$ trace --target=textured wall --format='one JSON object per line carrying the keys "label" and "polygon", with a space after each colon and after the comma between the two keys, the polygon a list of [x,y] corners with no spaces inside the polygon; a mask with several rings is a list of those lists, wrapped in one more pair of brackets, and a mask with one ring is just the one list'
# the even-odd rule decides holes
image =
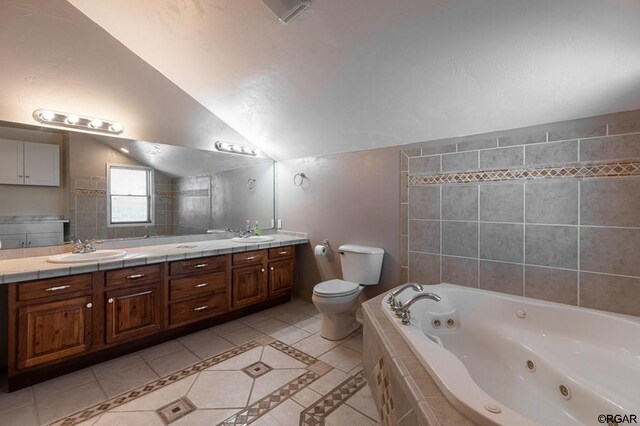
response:
{"label": "textured wall", "polygon": [[[371,297],[400,283],[400,263],[398,239],[399,223],[399,208],[397,201],[399,194],[398,155],[399,147],[284,161],[277,164],[278,214],[284,229],[309,233],[311,245],[297,247],[298,257],[296,293],[306,299],[310,299],[314,285],[323,280],[341,277],[340,259],[337,250],[339,245],[348,243],[382,247],[386,250],[380,285],[369,287],[366,296]],[[313,246],[328,238],[333,249],[328,257],[316,258],[313,254]],[[293,175],[302,171],[309,177],[300,188],[293,184]]]}
{"label": "textured wall", "polygon": [[455,139],[425,143],[421,148],[405,150],[401,155],[402,264],[410,279],[429,284],[446,282],[627,314],[640,315],[640,267],[638,263],[640,242],[640,110],[636,111]]}

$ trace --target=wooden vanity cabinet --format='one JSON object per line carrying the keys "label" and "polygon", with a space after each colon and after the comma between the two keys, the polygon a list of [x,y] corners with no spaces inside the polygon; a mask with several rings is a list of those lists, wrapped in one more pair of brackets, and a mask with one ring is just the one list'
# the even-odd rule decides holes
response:
{"label": "wooden vanity cabinet", "polygon": [[269,274],[269,297],[273,297],[285,294],[289,294],[293,292],[295,281],[295,259],[294,261],[295,250],[294,246],[286,246],[288,247],[275,248],[269,249],[269,262],[268,266]]}
{"label": "wooden vanity cabinet", "polygon": [[28,282],[9,286],[9,372],[52,363],[89,352],[92,346],[92,313],[93,303],[91,274],[73,276]]}
{"label": "wooden vanity cabinet", "polygon": [[[8,284],[8,334],[9,388],[13,390],[41,380],[43,372],[51,371],[48,377],[55,376],[61,369],[72,370],[75,364],[97,359],[108,359],[114,353],[122,353],[126,344],[141,342],[138,347],[182,335],[199,328],[197,322],[223,315],[226,321],[251,311],[251,305],[271,306],[286,300],[293,290],[295,269],[294,246],[176,261],[16,283]],[[193,327],[183,327],[193,323]]]}
{"label": "wooden vanity cabinet", "polygon": [[228,270],[229,256],[224,255],[187,260],[171,262],[167,296],[167,327],[173,328],[216,316],[228,312],[229,305],[228,298],[228,290],[229,274]]}
{"label": "wooden vanity cabinet", "polygon": [[266,299],[268,295],[267,256],[266,250],[255,251],[233,254],[233,266],[231,292],[231,307],[235,309],[245,306],[257,303]]}
{"label": "wooden vanity cabinet", "polygon": [[104,317],[104,343],[108,345],[119,343],[157,333],[162,327],[162,299],[161,295],[162,273],[162,264],[151,265],[106,271],[105,288],[103,295]]}

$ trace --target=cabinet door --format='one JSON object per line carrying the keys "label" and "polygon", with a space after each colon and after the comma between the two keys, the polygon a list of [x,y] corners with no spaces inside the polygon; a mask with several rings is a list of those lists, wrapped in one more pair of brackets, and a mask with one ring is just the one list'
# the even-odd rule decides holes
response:
{"label": "cabinet door", "polygon": [[24,176],[23,143],[24,142],[4,139],[0,139],[0,184],[24,184]]}
{"label": "cabinet door", "polygon": [[22,248],[26,247],[26,234],[5,234],[0,235],[1,249],[11,249]]}
{"label": "cabinet door", "polygon": [[60,186],[60,157],[59,146],[54,144],[47,144],[28,142],[24,142],[24,181],[26,185],[55,186]]}
{"label": "cabinet door", "polygon": [[26,235],[27,242],[26,245],[28,247],[40,247],[47,246],[58,245],[63,243],[63,233],[30,233]]}
{"label": "cabinet door", "polygon": [[159,285],[154,284],[145,286],[139,286],[105,292],[106,304],[105,302],[106,318],[105,326],[106,332],[106,343],[113,343],[128,340],[159,332],[161,325]]}
{"label": "cabinet door", "polygon": [[276,296],[290,293],[293,289],[294,284],[295,264],[293,260],[284,260],[286,261],[271,262],[269,265],[269,296]]}
{"label": "cabinet door", "polygon": [[255,265],[242,268],[236,268],[233,270],[232,287],[232,307],[239,307],[259,302],[267,297],[267,282],[266,271],[263,265]]}
{"label": "cabinet door", "polygon": [[53,302],[35,304],[22,307],[18,309],[18,350],[17,357],[19,369],[58,360],[74,355],[82,354],[90,349],[91,335],[91,295]]}

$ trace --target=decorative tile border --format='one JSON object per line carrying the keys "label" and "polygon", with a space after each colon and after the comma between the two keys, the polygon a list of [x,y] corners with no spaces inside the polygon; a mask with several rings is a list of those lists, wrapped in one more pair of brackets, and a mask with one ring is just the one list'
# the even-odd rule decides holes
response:
{"label": "decorative tile border", "polygon": [[435,174],[429,175],[409,175],[408,186],[419,186],[436,184],[489,182],[517,180],[556,179],[574,179],[640,176],[640,160],[631,160],[631,161],[566,165],[554,167],[542,167],[515,169],[486,170]]}
{"label": "decorative tile border", "polygon": [[251,423],[289,398],[322,376],[312,371],[307,371],[298,377],[248,407],[240,412],[219,423],[218,426],[230,426],[245,425]]}
{"label": "decorative tile border", "polygon": [[373,377],[375,378],[376,384],[377,395],[374,396],[377,398],[379,409],[379,414],[383,425],[393,425],[396,421],[395,405],[390,387],[390,381],[388,368],[383,355],[374,368]]}
{"label": "decorative tile border", "polygon": [[285,354],[286,354],[307,365],[311,365],[316,362],[316,358],[312,357],[309,355],[291,346],[285,344],[279,341],[275,341],[269,345]]}
{"label": "decorative tile border", "polygon": [[304,410],[300,416],[300,425],[311,426],[324,425],[324,419],[363,387],[366,383],[364,370],[360,372],[343,382],[314,404]]}
{"label": "decorative tile border", "polygon": [[102,414],[112,409],[125,404],[178,381],[220,363],[261,345],[254,341],[243,345],[239,346],[200,362],[174,373],[168,375],[132,390],[92,406],[86,409],[51,423],[51,426],[69,426],[77,424],[95,416]]}
{"label": "decorative tile border", "polygon": [[106,190],[94,189],[76,189],[71,191],[71,193],[76,195],[79,196],[91,196],[93,197],[104,196],[108,195]]}

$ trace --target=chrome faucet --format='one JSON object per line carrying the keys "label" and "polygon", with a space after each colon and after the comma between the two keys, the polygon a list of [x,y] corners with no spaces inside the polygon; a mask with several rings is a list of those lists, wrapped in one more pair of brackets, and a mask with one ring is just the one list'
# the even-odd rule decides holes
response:
{"label": "chrome faucet", "polygon": [[82,254],[95,252],[97,250],[95,246],[95,241],[91,240],[87,240],[83,243],[81,239],[77,239],[74,243],[73,255],[74,254]]}
{"label": "chrome faucet", "polygon": [[389,293],[387,300],[387,302],[394,311],[400,308],[401,303],[397,300],[397,296],[404,291],[409,288],[411,288],[420,293],[423,289],[423,285],[416,283],[407,283],[407,284]]}
{"label": "chrome faucet", "polygon": [[409,307],[417,301],[423,299],[429,299],[437,302],[441,301],[441,297],[435,294],[426,292],[428,293],[422,293],[415,295],[399,307],[396,311],[396,316],[402,320],[402,325],[410,325],[410,312]]}

